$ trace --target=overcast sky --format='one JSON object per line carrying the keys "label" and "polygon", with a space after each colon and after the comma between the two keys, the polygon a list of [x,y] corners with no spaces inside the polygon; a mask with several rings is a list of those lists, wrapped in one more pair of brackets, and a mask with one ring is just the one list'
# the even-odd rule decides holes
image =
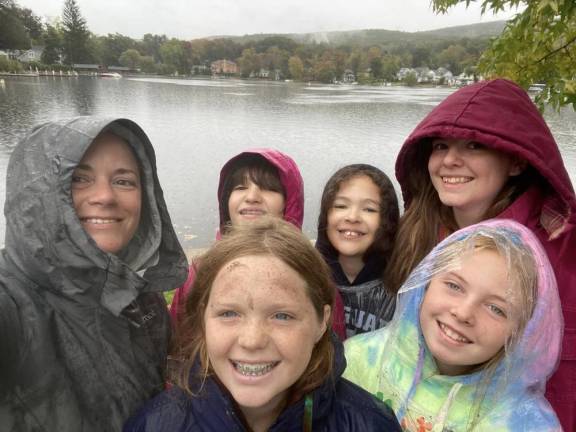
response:
{"label": "overcast sky", "polygon": [[[188,39],[218,35],[238,35],[260,33],[295,33],[366,29],[378,29],[397,30],[413,32],[510,18],[517,10],[495,15],[490,12],[481,17],[479,5],[472,4],[468,9],[462,6],[454,7],[447,15],[434,15],[429,0],[207,0],[76,0],[91,32],[100,35],[117,32],[138,39],[146,33],[161,34],[182,39]],[[50,21],[61,16],[64,0],[15,0],[18,5],[32,9],[36,14]]]}

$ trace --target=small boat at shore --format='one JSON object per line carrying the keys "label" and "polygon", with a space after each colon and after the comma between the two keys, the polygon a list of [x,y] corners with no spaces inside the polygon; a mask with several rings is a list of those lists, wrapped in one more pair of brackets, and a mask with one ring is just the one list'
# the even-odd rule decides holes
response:
{"label": "small boat at shore", "polygon": [[122,78],[122,75],[116,72],[103,72],[98,75],[98,76],[104,78],[114,78],[119,79],[117,78]]}

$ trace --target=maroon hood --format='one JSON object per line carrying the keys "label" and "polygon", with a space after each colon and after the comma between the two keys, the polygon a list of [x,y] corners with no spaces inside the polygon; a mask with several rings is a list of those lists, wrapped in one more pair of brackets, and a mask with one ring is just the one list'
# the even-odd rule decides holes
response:
{"label": "maroon hood", "polygon": [[416,152],[424,150],[423,143],[426,138],[436,137],[473,140],[495,149],[520,157],[532,165],[551,186],[554,192],[564,205],[564,216],[569,225],[576,224],[576,197],[557,145],[543,118],[525,91],[514,83],[505,79],[487,80],[465,87],[452,94],[443,101],[424,118],[408,138],[401,149],[396,160],[396,176],[402,189],[405,206],[410,202],[413,192],[409,188],[408,178],[411,168],[416,166],[415,159]]}
{"label": "maroon hood", "polygon": [[224,210],[222,204],[223,183],[228,173],[231,164],[238,159],[250,155],[258,155],[264,158],[270,163],[277,168],[280,176],[280,180],[286,193],[284,216],[285,220],[290,222],[301,229],[303,223],[304,201],[304,191],[303,180],[296,164],[289,156],[277,150],[258,148],[247,150],[231,158],[221,169],[218,190],[218,196],[220,220],[220,229],[222,227],[224,216]]}

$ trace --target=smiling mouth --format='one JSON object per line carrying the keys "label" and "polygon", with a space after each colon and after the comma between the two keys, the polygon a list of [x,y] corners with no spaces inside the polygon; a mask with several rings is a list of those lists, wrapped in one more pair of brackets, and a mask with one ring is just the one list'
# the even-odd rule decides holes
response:
{"label": "smiling mouth", "polygon": [[354,239],[359,238],[365,235],[363,232],[356,231],[350,230],[338,230],[339,233],[345,237],[350,239]]}
{"label": "smiling mouth", "polygon": [[232,364],[236,371],[240,373],[241,375],[255,377],[264,375],[271,371],[275,367],[281,362],[277,361],[275,362],[261,363],[247,363],[236,361],[231,361]]}
{"label": "smiling mouth", "polygon": [[473,178],[471,177],[467,177],[463,176],[459,177],[449,177],[441,176],[442,182],[446,184],[460,184],[467,183],[473,180]]}
{"label": "smiling mouth", "polygon": [[468,344],[471,344],[472,342],[464,336],[459,333],[441,322],[438,322],[438,325],[443,334],[450,339],[456,342]]}
{"label": "smiling mouth", "polygon": [[108,224],[117,223],[121,221],[120,219],[112,218],[80,218],[81,222],[90,224],[103,225]]}
{"label": "smiling mouth", "polygon": [[264,210],[260,209],[243,209],[239,211],[239,214],[245,216],[262,216],[266,214],[266,213]]}

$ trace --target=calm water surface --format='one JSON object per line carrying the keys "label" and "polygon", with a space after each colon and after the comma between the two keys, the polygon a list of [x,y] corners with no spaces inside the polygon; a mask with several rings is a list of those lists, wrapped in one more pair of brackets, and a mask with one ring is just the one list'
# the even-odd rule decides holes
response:
{"label": "calm water surface", "polygon": [[[122,79],[9,77],[0,90],[0,204],[4,203],[6,166],[13,147],[35,124],[59,118],[95,114],[130,118],[138,123],[149,135],[157,154],[159,175],[174,224],[184,247],[188,249],[206,247],[213,240],[218,221],[216,190],[220,167],[232,156],[249,147],[272,147],[286,152],[298,163],[304,179],[306,196],[304,230],[311,237],[315,237],[315,228],[322,188],[331,174],[342,165],[364,162],[376,165],[393,178],[395,157],[402,142],[424,116],[453,90],[444,88],[420,89],[396,87],[330,86],[224,80],[181,80],[149,78]],[[546,118],[560,146],[568,170],[574,183],[576,179],[576,113],[570,109],[558,113],[547,113]],[[0,245],[4,238],[4,218],[0,216]]]}

